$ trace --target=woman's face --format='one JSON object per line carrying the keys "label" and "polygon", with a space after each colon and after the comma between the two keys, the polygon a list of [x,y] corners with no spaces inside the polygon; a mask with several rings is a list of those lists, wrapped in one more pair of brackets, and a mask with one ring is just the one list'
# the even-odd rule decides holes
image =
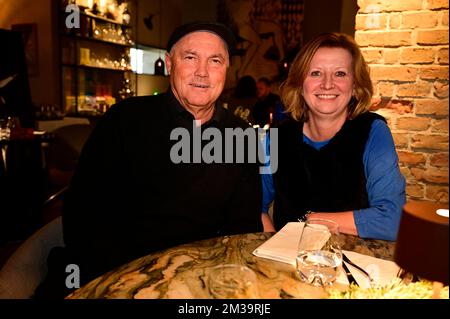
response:
{"label": "woman's face", "polygon": [[302,94],[309,108],[309,116],[314,118],[338,118],[347,116],[347,107],[352,95],[354,86],[353,81],[352,56],[348,50],[341,48],[320,47],[316,52],[311,61],[308,72],[304,81]]}

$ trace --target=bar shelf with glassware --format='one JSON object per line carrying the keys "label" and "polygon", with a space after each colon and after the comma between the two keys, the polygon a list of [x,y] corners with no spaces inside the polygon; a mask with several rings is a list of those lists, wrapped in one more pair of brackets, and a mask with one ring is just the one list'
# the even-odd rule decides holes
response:
{"label": "bar shelf with glassware", "polygon": [[97,115],[102,114],[118,101],[133,95],[137,92],[137,82],[136,73],[131,70],[130,48],[135,47],[135,30],[129,15],[126,19],[123,10],[116,1],[114,10],[102,6],[100,1],[76,1],[77,5],[80,9],[80,24],[78,28],[71,28],[67,26],[66,21],[68,14],[64,9],[64,3],[60,10],[59,28],[60,50],[61,90],[61,103],[64,113],[73,116]]}
{"label": "bar shelf with glassware", "polygon": [[130,69],[126,69],[110,67],[96,66],[80,64],[76,65],[77,64],[63,64],[63,66],[68,67],[78,68],[90,70],[97,70],[101,71],[102,70],[109,71],[126,72],[134,72]]}
{"label": "bar shelf with glassware", "polygon": [[80,40],[86,40],[94,42],[102,43],[120,46],[129,47],[134,47],[135,45],[134,41],[132,41],[129,43],[124,43],[111,41],[105,40],[98,38],[91,38],[79,35],[69,34],[64,34],[64,33],[60,35],[64,37],[79,39]]}
{"label": "bar shelf with glassware", "polygon": [[114,24],[118,25],[122,27],[128,28],[132,28],[132,26],[128,24],[126,24],[116,21],[112,19],[108,19],[108,18],[95,15],[87,11],[83,12],[81,12],[79,13],[83,16],[87,16],[88,17],[96,20]]}

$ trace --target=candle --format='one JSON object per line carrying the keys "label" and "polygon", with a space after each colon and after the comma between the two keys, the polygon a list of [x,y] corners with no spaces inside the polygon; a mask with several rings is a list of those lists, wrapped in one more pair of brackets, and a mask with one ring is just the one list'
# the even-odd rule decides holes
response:
{"label": "candle", "polygon": [[438,215],[449,218],[449,210],[447,209],[437,209],[436,212]]}

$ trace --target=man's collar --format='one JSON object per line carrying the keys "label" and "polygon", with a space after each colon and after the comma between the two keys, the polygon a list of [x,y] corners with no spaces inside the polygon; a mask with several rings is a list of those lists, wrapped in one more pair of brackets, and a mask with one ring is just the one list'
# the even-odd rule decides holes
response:
{"label": "man's collar", "polygon": [[[173,93],[171,87],[169,87],[166,93],[167,97],[167,102],[170,115],[174,118],[182,117],[186,119],[191,121],[195,120],[194,116],[182,106]],[[216,102],[213,115],[211,119],[201,125],[211,125],[216,126],[220,125],[221,121],[223,117],[224,111],[220,104]]]}

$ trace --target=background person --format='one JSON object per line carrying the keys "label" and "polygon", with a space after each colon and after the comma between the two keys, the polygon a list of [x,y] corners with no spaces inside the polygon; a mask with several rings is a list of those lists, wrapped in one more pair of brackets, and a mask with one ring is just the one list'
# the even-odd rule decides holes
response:
{"label": "background person", "polygon": [[233,91],[229,97],[224,97],[223,102],[227,103],[228,110],[245,121],[249,123],[254,124],[254,120],[252,116],[253,107],[257,100],[257,93],[256,82],[252,76],[247,75],[240,78],[236,86]]}
{"label": "background person", "polygon": [[[351,37],[343,34],[331,33],[321,35],[306,45],[294,60],[287,79],[282,86],[282,100],[293,119],[279,126],[278,169],[274,175],[262,175],[264,195],[263,212],[267,212],[269,203],[274,199],[274,228],[279,229],[289,222],[305,217],[330,219],[338,223],[341,232],[367,238],[396,240],[402,207],[405,202],[405,181],[399,170],[395,146],[389,129],[383,117],[368,111],[373,91],[368,67],[357,45]],[[263,220],[266,230],[274,230],[270,219],[267,215]]]}
{"label": "background person", "polygon": [[212,127],[219,129],[224,137],[224,128],[249,127],[246,123],[215,103],[223,89],[234,40],[232,33],[224,25],[213,23],[194,23],[178,27],[170,37],[167,47],[166,64],[170,77],[170,86],[167,93],[155,96],[129,98],[113,106],[101,119],[85,145],[64,202],[63,225],[65,248],[53,251],[50,257],[49,278],[37,291],[38,297],[61,297],[67,294],[64,284],[67,275],[64,271],[69,262],[80,267],[82,285],[115,267],[155,251],[190,242],[223,235],[261,231],[261,187],[257,164],[174,164],[170,158],[171,145],[177,142],[170,140],[170,134],[176,128],[184,128],[192,133],[194,120],[200,121],[202,130]]}
{"label": "background person", "polygon": [[258,80],[256,84],[257,90],[257,96],[258,100],[253,108],[253,117],[255,120],[255,124],[257,124],[262,128],[267,124],[271,125],[273,117],[276,112],[280,112],[281,105],[280,96],[272,92],[272,82],[267,78],[263,77]]}

